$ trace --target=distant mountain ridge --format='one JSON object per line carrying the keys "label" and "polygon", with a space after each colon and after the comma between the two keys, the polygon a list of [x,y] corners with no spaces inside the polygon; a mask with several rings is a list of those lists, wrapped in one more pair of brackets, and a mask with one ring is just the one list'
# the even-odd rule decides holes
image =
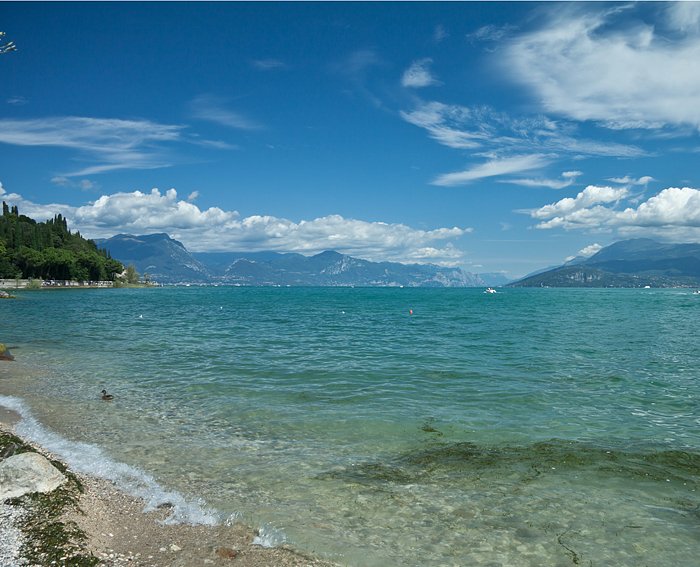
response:
{"label": "distant mountain ridge", "polygon": [[470,287],[502,284],[504,277],[495,274],[486,281],[478,275],[469,273],[457,268],[447,268],[434,265],[414,264],[409,265],[392,262],[372,262],[329,250],[309,257],[297,253],[251,252],[190,253],[183,244],[163,233],[138,236],[121,234],[108,239],[96,240],[97,244],[126,265],[133,264],[139,273],[148,274],[151,279],[163,283],[215,283],[256,286],[265,285],[314,286],[395,286],[418,287]]}
{"label": "distant mountain ridge", "polygon": [[609,245],[588,258],[577,258],[561,266],[539,273],[533,274],[509,285],[516,287],[667,287],[700,287],[700,243],[675,244],[663,243],[649,239],[641,238],[622,241]]}

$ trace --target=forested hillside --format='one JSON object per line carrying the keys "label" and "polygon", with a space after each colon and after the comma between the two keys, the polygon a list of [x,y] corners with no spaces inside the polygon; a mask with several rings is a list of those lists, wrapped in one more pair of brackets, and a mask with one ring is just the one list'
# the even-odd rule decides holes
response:
{"label": "forested hillside", "polygon": [[114,280],[115,275],[124,271],[121,263],[111,258],[106,251],[98,249],[93,241],[84,239],[79,232],[72,233],[68,229],[66,221],[60,214],[42,223],[20,214],[16,206],[10,207],[3,201],[0,222],[0,278],[30,278],[62,280],[95,281]]}

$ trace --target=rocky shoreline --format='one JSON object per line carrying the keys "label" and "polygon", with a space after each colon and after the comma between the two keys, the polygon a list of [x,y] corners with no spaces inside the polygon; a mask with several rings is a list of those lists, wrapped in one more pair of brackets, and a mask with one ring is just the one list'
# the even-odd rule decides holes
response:
{"label": "rocky shoreline", "polygon": [[167,505],[151,512],[144,512],[145,502],[121,491],[104,479],[74,473],[41,448],[27,444],[7,450],[8,444],[17,445],[13,426],[21,417],[0,407],[0,456],[0,464],[14,453],[32,451],[43,455],[60,467],[76,488],[74,501],[64,497],[68,502],[49,531],[67,533],[66,552],[61,558],[41,553],[44,535],[31,527],[33,517],[44,512],[42,508],[53,506],[51,495],[65,490],[60,488],[37,499],[37,493],[0,501],[0,565],[10,567],[32,565],[72,566],[84,565],[159,567],[189,567],[197,565],[255,567],[271,566],[288,567],[330,567],[334,564],[303,554],[287,546],[267,548],[255,544],[256,531],[240,523],[212,526],[163,523],[170,513]]}

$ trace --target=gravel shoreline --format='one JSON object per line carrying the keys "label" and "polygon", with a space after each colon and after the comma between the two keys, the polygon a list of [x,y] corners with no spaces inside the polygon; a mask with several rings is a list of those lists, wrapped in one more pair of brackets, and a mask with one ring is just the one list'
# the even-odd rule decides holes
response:
{"label": "gravel shoreline", "polygon": [[[74,522],[88,537],[82,546],[84,552],[98,559],[100,565],[111,566],[166,567],[218,566],[263,567],[268,566],[291,567],[332,567],[336,564],[306,555],[288,546],[265,548],[253,543],[257,534],[252,528],[240,523],[212,526],[163,523],[170,513],[167,505],[151,512],[144,512],[145,503],[140,499],[124,493],[107,480],[76,473],[84,488],[76,507],[61,519],[67,523]],[[4,567],[17,567],[30,565],[21,555],[21,547],[26,538],[18,527],[25,511],[22,507],[0,502],[0,565]],[[15,434],[13,424],[20,420],[18,415],[0,408],[0,430]],[[48,454],[40,448],[29,442],[39,453]]]}
{"label": "gravel shoreline", "polygon": [[0,566],[7,567],[18,567],[22,565],[21,552],[21,547],[25,540],[24,536],[17,526],[18,526],[25,513],[22,508],[8,505],[0,501]]}

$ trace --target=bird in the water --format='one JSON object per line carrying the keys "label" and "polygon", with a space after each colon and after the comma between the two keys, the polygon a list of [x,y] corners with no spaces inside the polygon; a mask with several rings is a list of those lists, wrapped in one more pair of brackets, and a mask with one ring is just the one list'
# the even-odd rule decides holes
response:
{"label": "bird in the water", "polygon": [[104,389],[101,391],[102,395],[102,400],[109,401],[113,400],[114,396],[112,394],[108,394],[106,390]]}

